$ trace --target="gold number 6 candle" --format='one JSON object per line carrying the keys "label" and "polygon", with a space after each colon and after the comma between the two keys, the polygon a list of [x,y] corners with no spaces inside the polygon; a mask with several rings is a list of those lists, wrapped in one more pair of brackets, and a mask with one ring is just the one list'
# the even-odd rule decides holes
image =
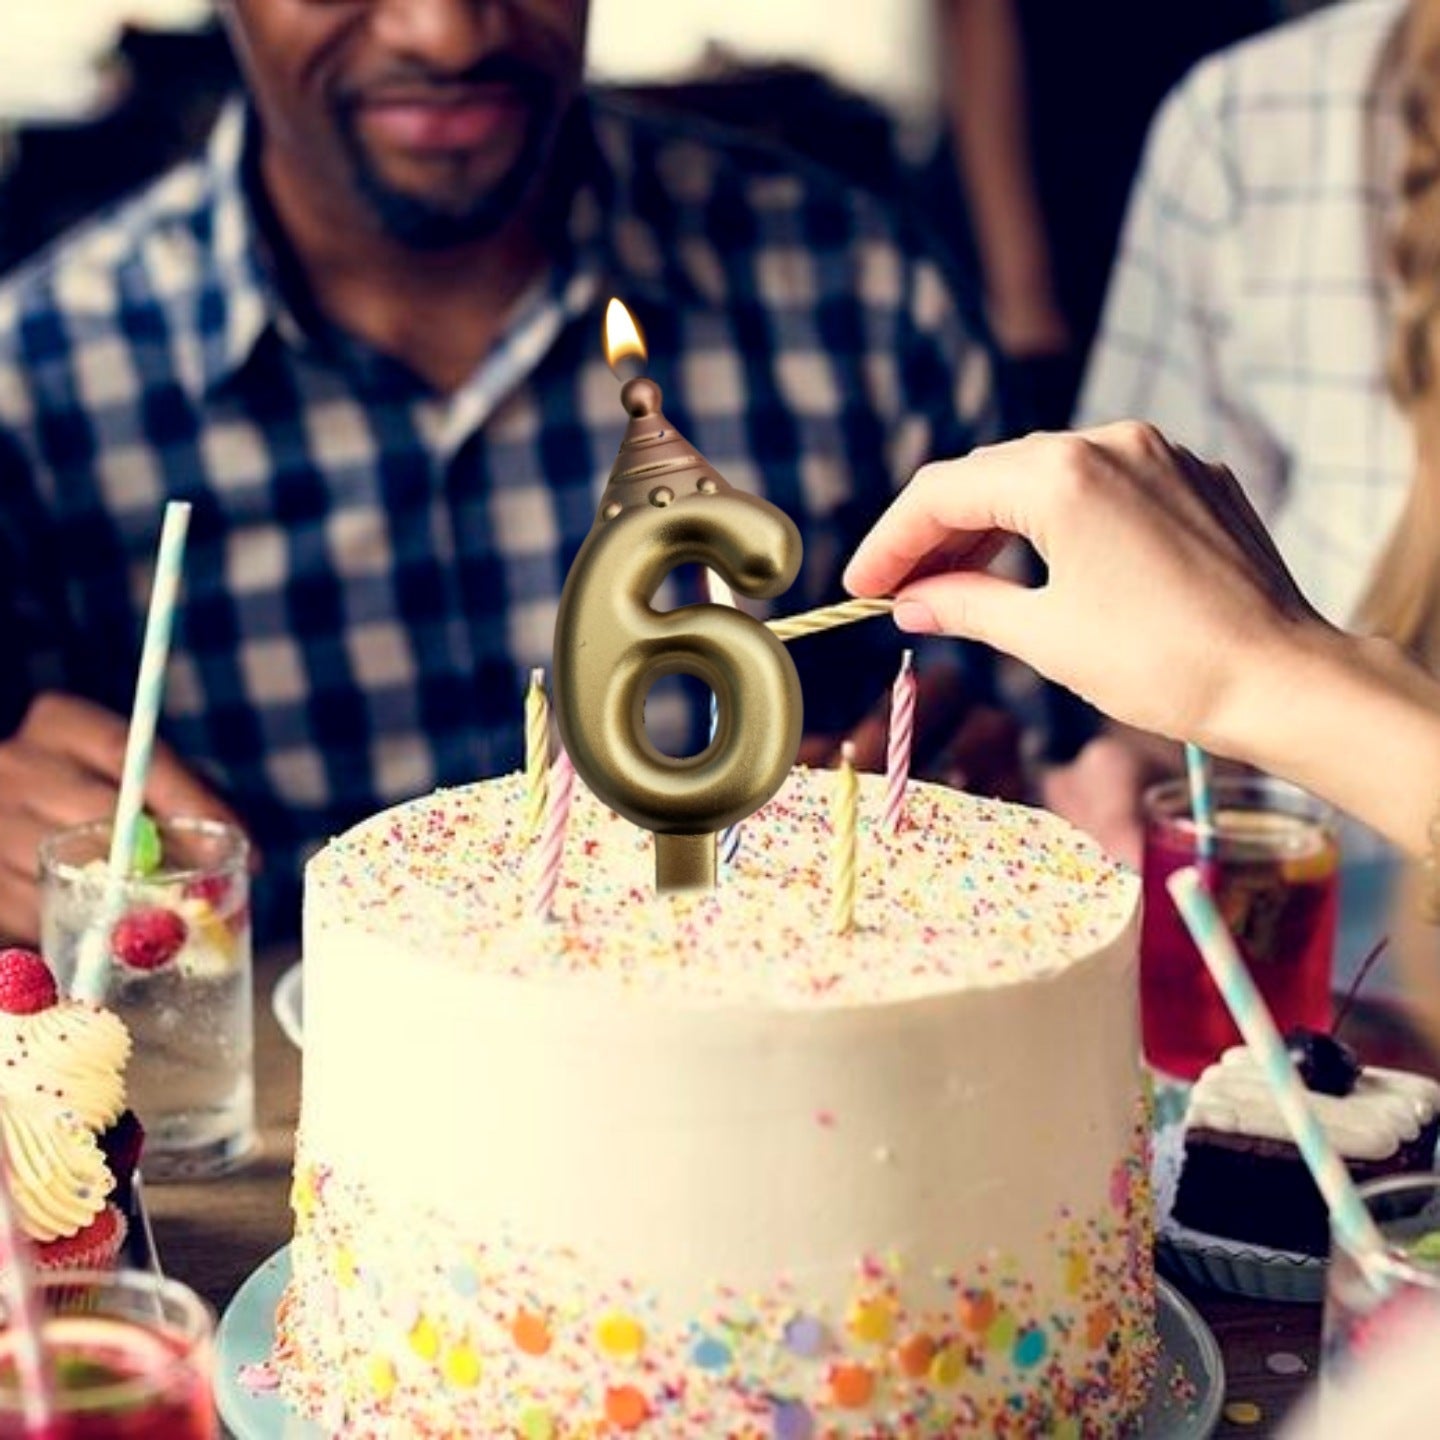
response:
{"label": "gold number 6 candle", "polygon": [[[733,489],[664,418],[659,385],[640,374],[626,381],[620,395],[630,421],[592,527],[569,572],[561,597],[554,637],[554,700],[559,730],[577,771],[594,793],[630,821],[655,833],[658,890],[710,887],[715,882],[715,832],[750,815],[780,788],[798,753],[802,724],[802,700],[798,676],[784,645],[759,622],[735,609],[706,603],[657,612],[652,602],[665,576],[678,565],[693,563],[717,570],[738,593],[757,598],[775,597],[789,587],[800,567],[802,543],[796,525],[774,505]],[[707,747],[692,757],[667,757],[646,736],[645,699],[656,680],[676,672],[697,676],[718,696],[718,723]],[[606,320],[606,349],[612,367],[645,351],[627,311],[613,300]]]}

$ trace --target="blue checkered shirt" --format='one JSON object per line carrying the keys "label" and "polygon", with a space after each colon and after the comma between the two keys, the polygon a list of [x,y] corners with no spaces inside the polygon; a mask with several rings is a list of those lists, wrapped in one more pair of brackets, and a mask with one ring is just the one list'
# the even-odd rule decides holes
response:
{"label": "blue checkered shirt", "polygon": [[[616,454],[625,418],[600,350],[601,314],[610,294],[623,297],[644,325],[668,415],[733,484],[776,501],[801,525],[804,573],[778,606],[788,612],[836,598],[842,560],[893,492],[927,458],[961,453],[995,432],[989,361],[934,266],[882,210],[839,182],[731,138],[591,99],[575,124],[584,157],[555,264],[516,309],[496,347],[454,393],[436,394],[398,363],[316,323],[279,280],[256,191],[250,125],[240,107],[224,116],[205,155],[63,242],[0,289],[0,643],[13,723],[34,691],[54,686],[128,712],[162,502],[176,497],[194,504],[183,600],[165,695],[162,734],[244,814],[266,856],[269,929],[294,925],[301,862],[319,842],[368,813],[428,789],[495,774],[521,762],[523,685],[529,666],[548,665],[558,596]],[[797,645],[810,729],[847,724],[889,683],[896,659],[893,627],[872,624]],[[651,731],[697,743],[704,706],[678,695],[652,700]],[[695,576],[679,575],[662,602],[700,599]]]}

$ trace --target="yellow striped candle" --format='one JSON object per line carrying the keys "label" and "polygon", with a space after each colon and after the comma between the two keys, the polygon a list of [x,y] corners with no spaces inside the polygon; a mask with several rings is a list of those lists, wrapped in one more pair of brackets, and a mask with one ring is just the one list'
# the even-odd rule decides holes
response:
{"label": "yellow striped candle", "polygon": [[531,835],[538,835],[543,827],[547,803],[549,756],[549,707],[545,687],[545,671],[537,666],[531,670],[525,700],[525,726],[526,828]]}
{"label": "yellow striped candle", "polygon": [[767,627],[780,641],[785,642],[863,620],[892,613],[896,601],[889,598],[855,599],[785,617],[766,621]]}
{"label": "yellow striped candle", "polygon": [[834,882],[832,912],[832,931],[838,934],[850,933],[855,927],[857,878],[859,786],[854,763],[855,753],[853,744],[847,741],[842,745],[840,766],[837,776],[835,805],[833,817],[834,837]]}

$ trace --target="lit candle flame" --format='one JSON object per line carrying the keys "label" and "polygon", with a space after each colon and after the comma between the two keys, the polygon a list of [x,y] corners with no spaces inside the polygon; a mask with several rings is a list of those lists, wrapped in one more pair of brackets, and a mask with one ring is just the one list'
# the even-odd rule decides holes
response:
{"label": "lit candle flame", "polygon": [[604,325],[604,352],[608,364],[618,375],[621,362],[628,360],[644,361],[648,354],[646,344],[637,322],[623,303],[615,297],[608,302]]}

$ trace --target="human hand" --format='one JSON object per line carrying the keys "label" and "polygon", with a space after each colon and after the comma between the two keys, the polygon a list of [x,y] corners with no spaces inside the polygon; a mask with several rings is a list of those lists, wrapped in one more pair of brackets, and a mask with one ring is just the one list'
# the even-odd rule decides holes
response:
{"label": "human hand", "polygon": [[[860,596],[896,595],[895,623],[903,630],[971,637],[1010,652],[1122,721],[1175,738],[1192,739],[1230,755],[1246,752],[1244,710],[1235,700],[1248,678],[1329,630],[1300,594],[1262,525],[1228,469],[1205,464],[1145,425],[1125,423],[1073,434],[1033,436],[923,468],[862,542],[845,573],[846,588]],[[983,571],[1012,535],[1027,536],[1047,563],[1048,581],[1034,590]]]}
{"label": "human hand", "polygon": [[[117,799],[127,733],[126,723],[110,711],[78,697],[51,692],[36,697],[15,734],[0,744],[0,934],[16,942],[34,944],[39,935],[37,859],[41,839],[54,830],[112,816]],[[163,743],[157,740],[146,787],[145,806],[157,816],[185,815],[239,823],[236,817]]]}
{"label": "human hand", "polygon": [[[932,669],[918,672],[911,770],[913,776],[1008,799],[1021,799],[1024,787],[1019,724],[1004,711],[968,701],[958,670]],[[856,769],[882,772],[886,767],[890,702],[888,692],[848,736],[815,734],[805,736],[798,755],[799,763],[817,768],[838,764],[841,744],[847,739],[854,745]]]}

